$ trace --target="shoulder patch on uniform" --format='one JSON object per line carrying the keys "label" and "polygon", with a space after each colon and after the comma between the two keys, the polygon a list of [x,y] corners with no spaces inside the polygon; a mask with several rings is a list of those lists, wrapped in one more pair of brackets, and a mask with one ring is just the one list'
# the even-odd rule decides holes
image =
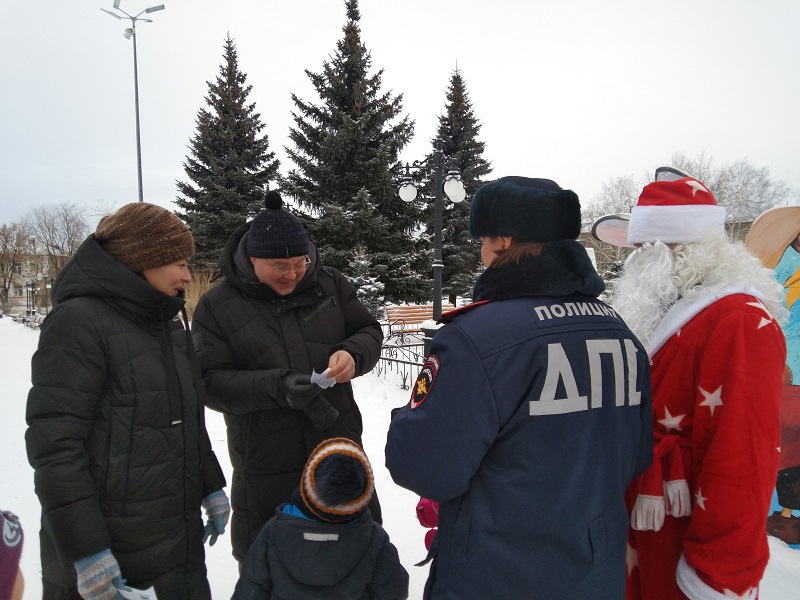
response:
{"label": "shoulder patch on uniform", "polygon": [[443,313],[438,323],[446,323],[450,322],[453,318],[457,316],[473,309],[484,304],[491,302],[491,300],[484,300],[475,302]]}
{"label": "shoulder patch on uniform", "polygon": [[410,408],[413,410],[420,406],[427,398],[435,381],[440,365],[439,358],[435,355],[430,355],[426,360],[415,382],[410,401]]}

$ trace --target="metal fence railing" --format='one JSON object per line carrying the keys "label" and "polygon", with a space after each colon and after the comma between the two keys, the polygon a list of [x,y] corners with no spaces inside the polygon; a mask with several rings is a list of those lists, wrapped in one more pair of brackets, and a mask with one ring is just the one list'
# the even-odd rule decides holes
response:
{"label": "metal fence railing", "polygon": [[408,390],[413,382],[417,377],[425,359],[425,346],[423,334],[419,331],[407,332],[401,330],[388,333],[384,327],[385,335],[380,358],[375,368],[379,376],[388,373],[396,373],[400,374],[401,389]]}

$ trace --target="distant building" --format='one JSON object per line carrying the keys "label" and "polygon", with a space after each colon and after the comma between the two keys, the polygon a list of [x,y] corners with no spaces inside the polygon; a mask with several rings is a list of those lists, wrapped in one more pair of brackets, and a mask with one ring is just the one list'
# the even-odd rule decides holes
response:
{"label": "distant building", "polygon": [[57,274],[51,267],[48,255],[30,253],[21,255],[11,264],[11,279],[3,281],[3,290],[8,286],[8,293],[4,303],[4,311],[8,313],[20,312],[33,313],[46,313],[52,305],[52,285]]}

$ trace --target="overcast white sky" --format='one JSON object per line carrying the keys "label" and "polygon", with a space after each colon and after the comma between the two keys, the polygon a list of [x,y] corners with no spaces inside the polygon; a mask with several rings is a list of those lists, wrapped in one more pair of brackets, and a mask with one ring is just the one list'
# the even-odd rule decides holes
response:
{"label": "overcast white sky", "polygon": [[[797,106],[800,95],[800,3],[796,0],[571,0],[402,0],[360,0],[362,39],[371,52],[374,69],[383,68],[383,90],[404,94],[404,109],[416,122],[415,137],[401,157],[408,162],[425,156],[444,105],[446,87],[456,63],[465,79],[495,176],[522,175],[553,178],[588,202],[610,177],[650,172],[679,150],[692,157],[703,151],[721,163],[747,157],[755,166],[769,166],[773,176],[800,190],[800,123]],[[112,0],[20,0],[4,3],[0,31],[0,224],[14,221],[32,206],[68,201],[96,209],[100,204],[120,206],[137,199],[136,156],[132,42],[121,36],[130,21],[117,21],[99,9],[112,7]],[[343,0],[163,0],[167,8],[137,26],[144,199],[173,209],[176,180],[186,179],[182,168],[197,113],[222,60],[222,44],[228,32],[236,42],[241,67],[253,88],[250,98],[255,103],[284,174],[293,166],[284,154],[294,106],[289,94],[319,102],[303,70],[319,71],[341,37],[346,14]],[[122,0],[121,8],[133,15],[162,0]]]}

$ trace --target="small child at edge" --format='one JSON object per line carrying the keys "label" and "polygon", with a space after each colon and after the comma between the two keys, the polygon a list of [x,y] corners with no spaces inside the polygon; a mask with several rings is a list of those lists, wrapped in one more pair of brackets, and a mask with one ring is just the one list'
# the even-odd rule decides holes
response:
{"label": "small child at edge", "polygon": [[402,600],[407,599],[409,577],[399,560],[398,552],[381,526],[373,521],[367,506],[374,492],[372,468],[364,451],[354,442],[345,438],[331,438],[320,443],[312,452],[304,468],[300,484],[292,496],[292,502],[279,506],[274,517],[267,522],[248,551],[233,596],[233,600],[264,600],[275,597],[299,597],[310,594],[340,599],[369,599]]}
{"label": "small child at edge", "polygon": [[23,596],[24,584],[24,579],[19,565],[23,546],[23,531],[18,519],[12,512],[0,511],[0,532],[2,532],[0,543],[0,600],[21,600]]}

